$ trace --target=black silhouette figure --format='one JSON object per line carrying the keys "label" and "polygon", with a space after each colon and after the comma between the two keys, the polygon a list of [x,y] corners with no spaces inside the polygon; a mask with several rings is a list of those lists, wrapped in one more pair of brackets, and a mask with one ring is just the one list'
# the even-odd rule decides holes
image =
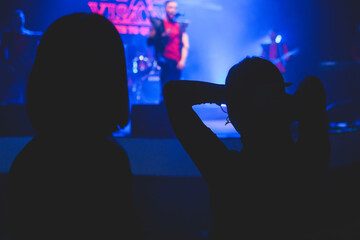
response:
{"label": "black silhouette figure", "polygon": [[[321,174],[327,167],[329,159],[329,146],[328,142],[325,106],[322,101],[325,95],[320,97],[321,103],[310,106],[309,103],[318,99],[313,96],[319,89],[308,91],[308,85],[321,84],[311,76],[307,79],[294,97],[285,93],[285,84],[279,70],[270,62],[264,59],[254,57],[245,59],[231,68],[226,79],[226,86],[196,81],[169,81],[164,88],[164,98],[170,120],[177,137],[207,182],[210,191],[213,220],[211,239],[295,239],[318,228],[310,220],[309,211],[301,212],[317,204],[309,195],[317,191],[321,181]],[[240,134],[243,147],[240,152],[228,149],[221,140],[208,128],[203,123],[193,110],[191,106],[204,103],[227,104],[228,119]],[[289,129],[289,123],[299,120],[299,139],[296,145]],[[310,119],[316,118],[314,123],[310,123]]]}
{"label": "black silhouette figure", "polygon": [[27,101],[26,105],[30,121],[36,129],[38,133],[24,148],[15,159],[9,172],[9,198],[12,239],[138,239],[140,234],[140,223],[132,202],[132,176],[127,155],[123,148],[112,138],[112,132],[127,125],[129,112],[127,81],[124,51],[122,41],[113,24],[104,17],[95,14],[75,13],[56,20],[45,32],[39,46],[34,65],[27,85]]}
{"label": "black silhouette figure", "polygon": [[304,234],[315,236],[326,230],[327,226],[324,224],[323,217],[320,213],[321,205],[329,200],[324,199],[322,188],[325,174],[326,174],[330,160],[330,142],[328,134],[328,122],[326,108],[326,96],[323,84],[318,77],[310,76],[306,76],[299,84],[294,95],[296,108],[296,118],[298,122],[298,131],[299,135],[296,145],[296,155],[299,162],[296,167],[296,171],[298,178],[295,182],[298,189],[297,200],[298,204],[296,209],[297,223],[302,228]]}

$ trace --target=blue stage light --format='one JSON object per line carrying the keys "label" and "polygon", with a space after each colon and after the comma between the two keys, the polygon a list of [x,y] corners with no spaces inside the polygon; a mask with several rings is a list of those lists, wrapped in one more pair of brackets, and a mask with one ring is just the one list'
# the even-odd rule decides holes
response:
{"label": "blue stage light", "polygon": [[347,123],[341,122],[337,124],[337,127],[344,128],[342,127],[346,127],[349,125]]}

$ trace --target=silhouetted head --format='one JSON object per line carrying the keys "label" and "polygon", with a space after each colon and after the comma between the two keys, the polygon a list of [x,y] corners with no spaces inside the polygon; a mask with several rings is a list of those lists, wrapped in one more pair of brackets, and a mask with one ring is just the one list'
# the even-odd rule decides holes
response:
{"label": "silhouetted head", "polygon": [[32,71],[27,85],[27,109],[30,120],[36,129],[41,132],[72,132],[77,131],[82,133],[101,134],[110,134],[120,127],[124,127],[128,124],[129,110],[127,80],[124,50],[122,41],[118,32],[111,22],[104,17],[96,14],[76,13],[62,17],[51,24],[44,34],[40,42]]}
{"label": "silhouetted head", "polygon": [[228,73],[226,80],[226,90],[227,92],[226,101],[229,118],[234,127],[240,134],[244,134],[249,129],[260,122],[265,125],[268,123],[276,121],[282,121],[278,109],[281,109],[285,94],[285,84],[282,75],[276,66],[269,61],[261,58],[255,57],[251,58],[247,57],[239,63],[233,66]]}
{"label": "silhouetted head", "polygon": [[25,17],[24,12],[20,9],[16,9],[18,10],[13,11],[11,15],[11,28],[15,30],[20,30],[24,27],[25,23]]}
{"label": "silhouetted head", "polygon": [[166,15],[168,19],[168,20],[173,21],[177,13],[177,9],[178,5],[176,1],[166,1],[165,4],[165,9]]}

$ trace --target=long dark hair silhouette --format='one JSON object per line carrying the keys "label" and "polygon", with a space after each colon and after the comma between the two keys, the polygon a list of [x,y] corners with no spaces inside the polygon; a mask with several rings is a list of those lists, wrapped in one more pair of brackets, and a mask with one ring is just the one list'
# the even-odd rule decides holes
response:
{"label": "long dark hair silhouette", "polygon": [[101,15],[77,13],[58,18],[47,30],[40,43],[27,88],[27,111],[31,122],[38,133],[22,150],[14,160],[9,173],[9,189],[10,226],[12,239],[88,239],[92,238],[103,239],[139,239],[141,232],[140,223],[132,199],[132,175],[128,157],[125,151],[112,136],[112,132],[127,125],[129,116],[129,106],[125,59],[123,44],[119,34],[111,22]]}
{"label": "long dark hair silhouette", "polygon": [[127,126],[129,115],[129,106],[125,57],[122,41],[114,26],[105,18],[98,15],[77,13],[59,19],[52,24],[44,34],[40,43],[33,68],[29,80],[27,90],[27,109],[30,120],[38,131],[49,130],[67,128],[75,127],[83,131],[90,128],[94,131],[108,134],[117,129],[117,125],[123,127]]}

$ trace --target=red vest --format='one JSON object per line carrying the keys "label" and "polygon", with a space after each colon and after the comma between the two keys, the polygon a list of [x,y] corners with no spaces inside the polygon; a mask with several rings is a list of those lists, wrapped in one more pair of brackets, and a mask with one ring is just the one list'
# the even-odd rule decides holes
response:
{"label": "red vest", "polygon": [[170,22],[166,19],[163,20],[165,31],[165,32],[170,29],[171,31],[170,35],[168,36],[168,40],[164,50],[163,56],[169,59],[175,60],[175,61],[179,62],[181,58],[181,51],[180,53],[181,47],[181,36],[180,24],[176,22]]}

